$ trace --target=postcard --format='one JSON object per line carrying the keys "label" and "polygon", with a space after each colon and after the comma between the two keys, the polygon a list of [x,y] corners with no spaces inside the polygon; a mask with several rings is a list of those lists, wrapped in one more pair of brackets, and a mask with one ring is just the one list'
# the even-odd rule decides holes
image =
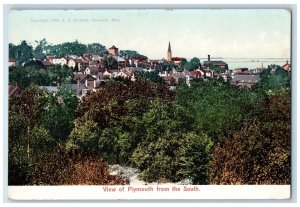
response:
{"label": "postcard", "polygon": [[77,200],[184,199],[289,199],[291,195],[291,80],[292,73],[291,46],[291,9],[226,9],[100,9],[10,10],[8,16],[8,109],[8,198],[14,200]]}

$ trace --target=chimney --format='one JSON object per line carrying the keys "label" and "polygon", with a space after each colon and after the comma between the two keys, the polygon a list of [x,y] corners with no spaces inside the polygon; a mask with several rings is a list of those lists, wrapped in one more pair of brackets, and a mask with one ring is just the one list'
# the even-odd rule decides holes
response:
{"label": "chimney", "polygon": [[210,63],[210,55],[208,55],[208,60]]}
{"label": "chimney", "polygon": [[81,87],[80,86],[80,81],[78,77],[77,79],[77,88]]}

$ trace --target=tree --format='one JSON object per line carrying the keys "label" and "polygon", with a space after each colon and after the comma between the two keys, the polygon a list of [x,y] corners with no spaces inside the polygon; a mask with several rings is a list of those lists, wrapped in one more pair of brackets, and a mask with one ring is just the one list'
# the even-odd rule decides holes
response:
{"label": "tree", "polygon": [[36,69],[44,69],[45,67],[43,63],[41,62],[43,61],[37,60],[30,60],[26,62],[25,62],[23,66],[24,67],[32,67]]}
{"label": "tree", "polygon": [[9,58],[13,58],[16,59],[17,52],[16,51],[16,47],[17,49],[16,45],[15,45],[11,43],[9,43]]}
{"label": "tree", "polygon": [[55,95],[49,104],[46,112],[42,114],[41,119],[42,125],[48,129],[51,136],[55,138],[57,142],[65,142],[74,127],[74,121],[76,116],[75,112],[77,107],[78,102],[77,98],[68,82],[64,82],[59,89],[59,91]]}
{"label": "tree", "polygon": [[108,52],[105,46],[102,45],[98,43],[93,43],[91,44],[87,44],[87,48],[86,52],[89,53],[101,56],[105,56],[109,53]]}
{"label": "tree", "polygon": [[188,62],[185,63],[184,66],[185,69],[191,71],[196,69],[200,67],[201,66],[200,61],[200,59],[195,57],[193,58]]}
{"label": "tree", "polygon": [[30,85],[33,81],[32,76],[36,76],[36,70],[33,68],[14,67],[9,67],[9,82],[12,84],[16,84],[21,87],[20,88],[24,89],[30,86]]}
{"label": "tree", "polygon": [[34,86],[23,91],[19,100],[14,103],[11,107],[11,110],[13,110],[18,113],[19,113],[23,116],[26,121],[26,125],[27,129],[26,128],[27,148],[27,156],[29,160],[32,153],[32,149],[33,145],[30,134],[31,134],[34,127],[39,123],[39,119],[42,114],[47,108],[49,101],[50,96],[44,91]]}
{"label": "tree", "polygon": [[75,42],[67,42],[60,44],[55,45],[51,45],[47,46],[47,50],[49,51],[49,54],[54,54],[58,56],[59,57],[64,57],[68,55],[73,55],[82,56],[87,50],[87,46],[81,43],[77,40],[73,41]]}
{"label": "tree", "polygon": [[33,57],[32,53],[33,51],[32,46],[28,44],[24,39],[21,43],[22,44],[17,45],[9,44],[9,57],[12,58],[16,59],[17,62],[18,60],[18,64],[22,65],[24,62],[29,61]]}
{"label": "tree", "polygon": [[257,106],[254,104],[261,96],[250,90],[237,88],[221,80],[211,80],[207,81],[199,79],[191,81],[191,87],[189,87],[184,84],[179,85],[176,89],[176,99],[177,103],[187,110],[191,114],[194,116],[195,120],[194,125],[194,129],[200,133],[204,132],[209,136],[216,140],[221,136],[229,134],[240,128],[243,122],[249,118],[253,110]]}
{"label": "tree", "polygon": [[54,66],[50,66],[47,71],[48,71],[48,76],[50,80],[51,83],[56,85],[57,83],[61,84],[66,81],[70,81],[73,77],[74,76],[73,71],[73,69],[68,67],[69,66],[63,65],[65,66],[57,65],[52,65]]}
{"label": "tree", "polygon": [[118,69],[118,65],[117,60],[113,57],[109,55],[105,57],[104,56],[103,63],[108,70],[113,70]]}
{"label": "tree", "polygon": [[137,76],[137,77],[152,81],[153,82],[159,84],[163,83],[162,82],[162,80],[159,75],[158,71],[151,71],[149,72],[135,72],[135,76]]}
{"label": "tree", "polygon": [[147,59],[147,57],[138,53],[137,51],[131,50],[120,50],[120,55],[125,58],[127,59],[134,58],[143,58]]}
{"label": "tree", "polygon": [[214,150],[212,157],[211,164],[210,180],[211,184],[290,184],[291,172],[291,113],[290,90],[281,90],[265,98],[260,105],[261,109],[257,114],[244,124],[243,128],[229,137],[223,138]]}
{"label": "tree", "polygon": [[209,161],[212,142],[206,135],[198,135],[194,133],[189,125],[191,121],[190,117],[185,112],[182,108],[178,108],[171,104],[166,105],[159,102],[153,102],[152,106],[149,111],[144,114],[141,126],[144,126],[145,130],[141,133],[142,139],[133,153],[131,158],[134,163],[141,171],[140,177],[147,182],[162,181],[166,181],[177,182],[184,179],[190,179],[195,184],[204,184],[206,183],[208,163]]}
{"label": "tree", "polygon": [[227,70],[225,69],[227,68],[215,67],[213,68],[214,72],[219,73],[223,73]]}
{"label": "tree", "polygon": [[35,59],[42,60],[46,57],[45,56],[41,47],[41,46],[38,45],[33,51],[33,56]]}
{"label": "tree", "polygon": [[[150,105],[153,99],[158,99],[165,103],[173,99],[173,92],[164,86],[155,84],[152,82],[145,80],[138,79],[133,82],[129,80],[118,81],[114,80],[98,87],[97,91],[83,98],[77,109],[78,117],[76,120],[76,126],[81,125],[77,130],[73,130],[71,138],[71,143],[75,143],[75,145],[71,144],[73,146],[77,146],[84,151],[88,148],[94,148],[87,151],[98,151],[105,159],[115,163],[126,163],[140,140],[142,134],[141,130],[142,126],[140,120],[144,113],[148,111]],[[78,144],[76,143],[81,143],[86,141],[86,144]],[[93,140],[92,145],[88,140]],[[87,127],[84,123],[90,123]],[[84,137],[79,134],[85,134]],[[88,131],[92,132],[90,135]],[[91,129],[88,127],[94,127]]]}
{"label": "tree", "polygon": [[34,169],[38,160],[42,153],[45,153],[52,150],[54,145],[53,139],[50,135],[48,130],[41,126],[39,121],[41,116],[46,109],[50,98],[47,93],[35,87],[30,87],[22,92],[21,97],[10,100],[9,117],[9,169],[10,171],[9,182],[19,184],[32,182],[31,181],[34,176]]}
{"label": "tree", "polygon": [[290,88],[291,80],[291,74],[288,72],[282,69],[280,66],[276,65],[271,65],[261,73],[260,76],[261,79],[259,83],[256,85],[255,90],[259,91],[261,93],[265,93],[268,91],[272,91],[277,90],[283,88]]}

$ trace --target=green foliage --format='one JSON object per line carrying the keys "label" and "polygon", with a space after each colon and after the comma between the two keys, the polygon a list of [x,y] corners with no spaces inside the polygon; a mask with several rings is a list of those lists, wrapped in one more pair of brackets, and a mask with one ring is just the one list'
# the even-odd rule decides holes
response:
{"label": "green foliage", "polygon": [[32,85],[47,86],[53,85],[56,86],[58,82],[59,83],[61,84],[66,81],[70,81],[73,77],[73,73],[72,68],[70,68],[66,66],[54,65],[50,67],[46,70],[44,69],[40,69],[40,65],[36,62],[38,61],[29,61],[28,65],[24,64],[29,67],[10,67],[9,70],[9,82],[13,84],[17,84],[19,86],[23,89],[25,89]]}
{"label": "green foliage", "polygon": [[200,67],[201,66],[200,59],[195,57],[193,58],[189,61],[185,63],[182,64],[182,67],[187,70],[191,71],[196,69]]}
{"label": "green foliage", "polygon": [[188,179],[192,180],[193,184],[207,184],[207,175],[209,158],[212,145],[212,141],[206,136],[200,136],[193,133],[164,133],[157,140],[149,142],[141,142],[134,152],[132,158],[134,162],[141,171],[140,177],[144,180],[148,182],[162,181],[177,182],[184,179]]}
{"label": "green foliage", "polygon": [[99,134],[99,130],[96,123],[94,121],[90,120],[89,120],[87,116],[83,116],[81,119],[77,119],[75,122],[75,126],[71,134],[70,133],[70,138],[67,143],[66,146],[67,151],[76,151],[79,149],[84,152],[96,153],[98,150]]}
{"label": "green foliage", "polygon": [[176,65],[172,62],[164,61],[162,63],[156,64],[155,69],[158,71],[164,71],[168,70],[168,71],[172,70],[175,66]]}
{"label": "green foliage", "polygon": [[118,69],[118,64],[117,60],[113,57],[109,55],[105,57],[104,56],[103,63],[106,69],[107,68],[109,70],[113,70]]}
{"label": "green foliage", "polygon": [[290,90],[283,90],[269,96],[261,103],[261,108],[260,113],[244,124],[243,128],[235,133],[234,135],[223,139],[213,152],[211,163],[210,182],[214,184],[290,184],[291,158],[291,124],[290,126],[291,113]]}
{"label": "green foliage", "polygon": [[198,135],[194,133],[187,133],[189,134],[184,134],[182,139],[176,156],[179,169],[176,174],[182,179],[188,178],[192,180],[193,184],[208,184],[208,177],[209,161],[210,161],[213,144],[212,140],[206,135]]}
{"label": "green foliage", "polygon": [[[30,87],[23,91],[20,98],[15,98],[10,100],[9,125],[9,185],[36,184],[56,184],[58,181],[58,174],[64,171],[64,161],[54,156],[57,149],[62,142],[62,138],[66,138],[73,127],[73,121],[75,117],[74,111],[77,105],[77,99],[63,86],[60,92],[55,96],[51,95],[44,91],[36,87]],[[58,103],[58,96],[62,98]]]}
{"label": "green foliage", "polygon": [[148,112],[145,113],[141,121],[145,129],[141,132],[142,139],[132,155],[132,160],[134,163],[141,171],[140,177],[144,180],[149,182],[160,181],[169,181],[176,182],[185,179],[191,179],[196,184],[206,184],[207,170],[212,142],[208,136],[204,135],[200,136],[191,131],[190,123],[192,122],[192,118],[181,108],[170,104],[166,105],[156,101],[152,103],[152,104]]}
{"label": "green foliage", "polygon": [[[133,151],[141,139],[143,125],[141,125],[141,118],[145,112],[147,112],[153,99],[158,99],[163,102],[172,100],[173,96],[173,93],[163,86],[159,86],[149,81],[138,79],[134,82],[130,81],[114,81],[100,86],[96,92],[84,97],[77,110],[79,116],[76,121],[76,125],[71,137],[71,143],[74,143],[84,151],[88,148],[94,152],[98,152],[106,159],[113,162],[127,162]],[[86,142],[87,143],[78,145],[75,143]],[[89,123],[89,125],[82,124],[84,123]],[[79,134],[85,134],[84,137]],[[92,143],[88,141],[92,139]],[[94,123],[98,124],[95,127]]]}
{"label": "green foliage", "polygon": [[65,141],[70,133],[74,127],[74,121],[76,116],[75,111],[77,107],[78,102],[77,98],[68,83],[64,83],[60,88],[58,92],[53,97],[46,110],[41,117],[41,121],[44,126],[48,128],[52,136],[58,141]]}
{"label": "green foliage", "polygon": [[256,86],[255,88],[258,92],[263,93],[267,92],[268,91],[277,90],[283,88],[290,88],[291,80],[291,73],[284,70],[279,66],[277,65],[270,65],[272,66],[268,66],[268,68],[264,70],[260,76],[261,80],[260,81]]}
{"label": "green foliage", "polygon": [[214,72],[219,73],[223,73],[227,70],[225,69],[227,68],[215,67],[213,68]]}
{"label": "green foliage", "polygon": [[135,76],[139,78],[140,78],[152,81],[153,82],[158,84],[162,84],[163,83],[162,80],[159,75],[159,72],[155,70],[156,71],[144,72],[135,72]]}
{"label": "green foliage", "polygon": [[41,41],[34,41],[38,44],[37,45],[33,51],[33,56],[35,59],[42,60],[45,58],[44,50],[47,44],[47,41],[44,39],[46,38],[42,39]]}
{"label": "green foliage", "polygon": [[134,58],[146,58],[147,60],[147,57],[138,53],[137,51],[131,50],[120,50],[120,55],[125,58],[127,59]]}
{"label": "green foliage", "polygon": [[184,85],[180,85],[176,90],[176,101],[191,114],[193,114],[195,121],[193,124],[195,130],[199,132],[205,132],[211,137],[215,139],[221,136],[229,134],[240,127],[242,126],[243,120],[247,120],[249,118],[254,107],[254,102],[260,99],[258,95],[249,90],[237,88],[219,80],[212,80],[208,81],[200,80],[195,80],[191,82],[191,87]]}
{"label": "green foliage", "polygon": [[108,52],[105,46],[102,45],[98,43],[90,43],[92,44],[87,44],[86,54],[87,53],[88,53],[101,56],[105,56],[109,53]]}
{"label": "green foliage", "polygon": [[10,43],[9,46],[9,58],[14,58],[17,62],[20,66],[21,65],[27,61],[33,58],[33,50],[32,46],[28,44],[24,39],[19,45],[14,45]]}
{"label": "green foliage", "polygon": [[61,44],[53,45],[48,45],[47,48],[49,54],[54,54],[59,57],[64,57],[68,55],[75,55],[80,56],[87,52],[87,47],[86,45],[79,42],[78,41],[78,40],[73,41],[75,42],[66,42]]}
{"label": "green foliage", "polygon": [[37,60],[30,60],[26,62],[25,62],[23,66],[23,67],[27,68],[28,67],[32,67],[36,69],[41,69],[45,68],[42,62],[43,61]]}

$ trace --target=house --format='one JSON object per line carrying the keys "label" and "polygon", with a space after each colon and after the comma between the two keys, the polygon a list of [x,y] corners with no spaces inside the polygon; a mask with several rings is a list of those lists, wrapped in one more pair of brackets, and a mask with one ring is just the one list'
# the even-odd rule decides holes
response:
{"label": "house", "polygon": [[76,55],[69,55],[68,54],[67,59],[77,59],[80,58]]}
{"label": "house", "polygon": [[172,62],[174,62],[174,64],[180,67],[182,63],[183,60],[187,60],[185,58],[179,57],[172,57]]}
{"label": "house", "polygon": [[69,59],[62,57],[60,62],[61,66],[63,66],[68,64],[68,60]]}
{"label": "house", "polygon": [[59,58],[55,58],[51,59],[48,59],[50,63],[54,64],[55,65],[61,65],[61,59]]}
{"label": "house", "polygon": [[11,67],[12,66],[16,66],[16,60],[12,58],[9,58],[8,66]]}
{"label": "house", "polygon": [[85,69],[84,74],[89,74],[93,76],[97,76],[99,71],[99,68],[98,67],[94,65],[91,65],[89,66]]}
{"label": "house", "polygon": [[223,61],[217,60],[211,61],[210,59],[210,55],[208,55],[208,60],[206,61],[204,61],[203,65],[207,67],[213,68],[218,67],[227,69],[228,68],[228,64]]}
{"label": "house", "polygon": [[176,74],[171,74],[171,77],[173,77],[176,85],[180,83],[181,82],[185,81],[186,80],[186,76],[185,76],[181,73],[174,73]]}
{"label": "house", "polygon": [[82,57],[78,63],[78,71],[84,72],[83,71],[88,67],[89,61],[89,59],[85,57],[83,57],[83,59]]}
{"label": "house", "polygon": [[92,89],[96,87],[96,78],[93,77],[89,74],[75,74],[75,79],[77,83],[78,87],[79,86],[84,84],[87,88]]}
{"label": "house", "polygon": [[92,60],[95,60],[102,61],[103,59],[104,58],[98,55],[94,55],[90,58],[92,58]]}
{"label": "house", "polygon": [[125,68],[127,64],[126,60],[123,58],[119,56],[114,56],[115,60],[116,59],[118,66],[118,68]]}
{"label": "house", "polygon": [[205,75],[204,71],[199,68],[198,69],[191,71],[183,70],[182,73],[186,78],[188,75],[189,79],[194,79],[204,77],[204,73]]}
{"label": "house", "polygon": [[84,84],[78,86],[78,84],[71,84],[71,87],[73,91],[75,91],[77,98],[79,98],[79,99],[87,93],[88,89]]}
{"label": "house", "polygon": [[112,72],[111,72],[107,70],[106,69],[104,73],[103,71],[102,77],[103,75],[103,79],[112,78],[113,76]]}
{"label": "house", "polygon": [[52,65],[51,62],[50,62],[46,60],[45,60],[43,61],[42,62],[43,66],[44,64],[44,68],[48,68]]}
{"label": "house", "polygon": [[235,75],[236,74],[243,73],[248,73],[249,69],[248,71],[248,68],[237,68],[235,69],[234,70]]}
{"label": "house", "polygon": [[281,68],[286,71],[291,71],[291,64],[287,63],[289,62],[287,60],[286,64],[282,65]]}
{"label": "house", "polygon": [[208,67],[207,68],[203,68],[202,70],[204,73],[204,77],[207,78],[213,78],[214,76],[214,71]]}
{"label": "house", "polygon": [[176,85],[176,81],[174,77],[172,76],[162,76],[162,80],[169,86],[175,86]]}
{"label": "house", "polygon": [[74,59],[69,59],[68,63],[68,67],[73,68],[75,68],[77,64],[76,63]]}
{"label": "house", "polygon": [[11,99],[15,97],[20,97],[21,93],[21,90],[19,86],[15,85],[13,85],[9,84],[9,91],[8,96],[9,94],[9,99]]}
{"label": "house", "polygon": [[228,82],[230,78],[229,74],[223,73],[217,73],[219,74],[215,74],[215,78],[218,79],[222,78],[225,82]]}
{"label": "house", "polygon": [[83,95],[85,95],[88,91],[90,92],[95,91],[96,85],[97,85],[96,80],[96,78],[95,78],[89,74],[75,74],[75,79],[77,83],[76,86],[73,83],[72,87],[76,92],[77,97],[79,97],[79,98]]}
{"label": "house", "polygon": [[254,85],[260,81],[260,79],[259,75],[253,75],[249,74],[243,75],[245,74],[241,75],[240,74],[232,76],[232,78],[230,82],[233,85],[241,87],[245,87],[250,88]]}
{"label": "house", "polygon": [[224,68],[228,68],[228,64],[223,61],[204,61],[203,65],[206,66],[208,66],[212,68],[217,67]]}

